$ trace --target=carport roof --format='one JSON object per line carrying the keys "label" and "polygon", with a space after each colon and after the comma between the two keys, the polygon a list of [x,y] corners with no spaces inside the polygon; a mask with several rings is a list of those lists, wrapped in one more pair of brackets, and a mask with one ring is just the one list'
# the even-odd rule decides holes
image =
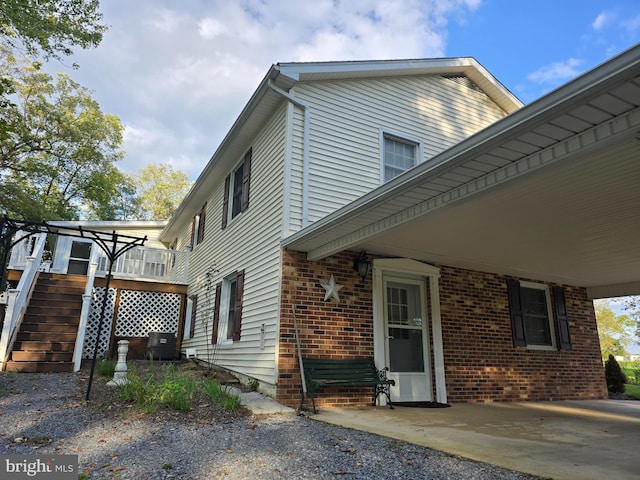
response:
{"label": "carport roof", "polygon": [[283,240],[284,248],[305,252],[310,260],[317,260],[344,250],[365,250],[373,255],[409,257],[427,262],[565,284],[587,287],[591,298],[640,294],[640,45],[634,47],[549,94],[513,113],[473,136],[388,182],[364,196]]}

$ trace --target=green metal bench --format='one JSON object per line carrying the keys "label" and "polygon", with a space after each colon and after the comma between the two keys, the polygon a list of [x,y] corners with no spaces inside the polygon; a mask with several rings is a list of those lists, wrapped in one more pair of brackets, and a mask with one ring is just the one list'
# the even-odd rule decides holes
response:
{"label": "green metal bench", "polygon": [[[307,397],[311,399],[314,413],[317,413],[315,398],[317,389],[325,387],[340,386],[370,386],[374,388],[373,397],[373,405],[375,406],[378,395],[385,394],[391,409],[394,409],[390,397],[390,386],[395,385],[395,381],[386,377],[387,368],[378,371],[372,358],[344,359],[302,358]],[[304,401],[304,388],[300,404],[300,409]]]}

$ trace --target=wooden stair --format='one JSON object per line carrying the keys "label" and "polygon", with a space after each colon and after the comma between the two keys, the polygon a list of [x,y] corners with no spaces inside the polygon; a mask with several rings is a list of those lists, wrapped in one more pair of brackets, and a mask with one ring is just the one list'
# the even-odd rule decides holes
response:
{"label": "wooden stair", "polygon": [[5,371],[22,372],[73,372],[73,356],[82,305],[82,296],[85,290],[87,277],[83,276],[40,273],[11,353]]}

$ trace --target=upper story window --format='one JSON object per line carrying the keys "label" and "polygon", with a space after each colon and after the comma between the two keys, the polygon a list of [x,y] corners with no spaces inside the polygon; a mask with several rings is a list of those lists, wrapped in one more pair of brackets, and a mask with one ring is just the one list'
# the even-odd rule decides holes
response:
{"label": "upper story window", "polygon": [[419,142],[406,139],[386,133],[382,133],[382,179],[383,183],[388,181],[416,165],[418,162],[420,146]]}
{"label": "upper story window", "polygon": [[207,202],[205,202],[197,214],[193,216],[192,223],[191,240],[190,244],[192,248],[203,242],[204,238],[207,206]]}
{"label": "upper story window", "polygon": [[225,183],[223,203],[222,228],[226,227],[229,221],[248,209],[249,205],[249,197],[252,155],[252,147],[245,154],[243,159],[225,179]]}
{"label": "upper story window", "polygon": [[[514,345],[519,346],[526,346],[532,349],[556,349],[556,338],[554,329],[551,298],[548,286],[536,283],[512,280],[508,280],[507,284]],[[553,291],[553,297],[558,328],[560,348],[570,349],[571,345],[564,293],[564,289],[557,287]]]}

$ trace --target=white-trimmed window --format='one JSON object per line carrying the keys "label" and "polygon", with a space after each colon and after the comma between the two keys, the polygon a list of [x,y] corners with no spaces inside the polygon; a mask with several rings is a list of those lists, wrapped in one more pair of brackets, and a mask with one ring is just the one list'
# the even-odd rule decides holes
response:
{"label": "white-trimmed window", "polygon": [[227,223],[249,208],[249,196],[251,172],[252,154],[252,147],[245,154],[242,160],[225,179],[222,219],[222,229],[226,228]]}
{"label": "white-trimmed window", "polygon": [[556,341],[553,321],[551,297],[548,286],[544,284],[521,281],[511,280],[507,281],[514,346],[525,346],[531,349],[551,350],[556,348]]}
{"label": "white-trimmed window", "polygon": [[190,244],[192,248],[198,245],[204,241],[205,227],[206,214],[207,208],[207,203],[206,201],[196,215],[195,214],[192,220],[192,224],[191,239]]}
{"label": "white-trimmed window", "polygon": [[382,160],[381,179],[383,183],[388,181],[413,167],[418,163],[420,156],[420,143],[391,133],[382,132],[381,139]]}
{"label": "white-trimmed window", "polygon": [[216,285],[216,295],[214,307],[214,322],[211,342],[214,344],[231,344],[236,341],[240,340],[242,317],[242,309],[244,285],[244,271],[240,271],[226,277]]}

